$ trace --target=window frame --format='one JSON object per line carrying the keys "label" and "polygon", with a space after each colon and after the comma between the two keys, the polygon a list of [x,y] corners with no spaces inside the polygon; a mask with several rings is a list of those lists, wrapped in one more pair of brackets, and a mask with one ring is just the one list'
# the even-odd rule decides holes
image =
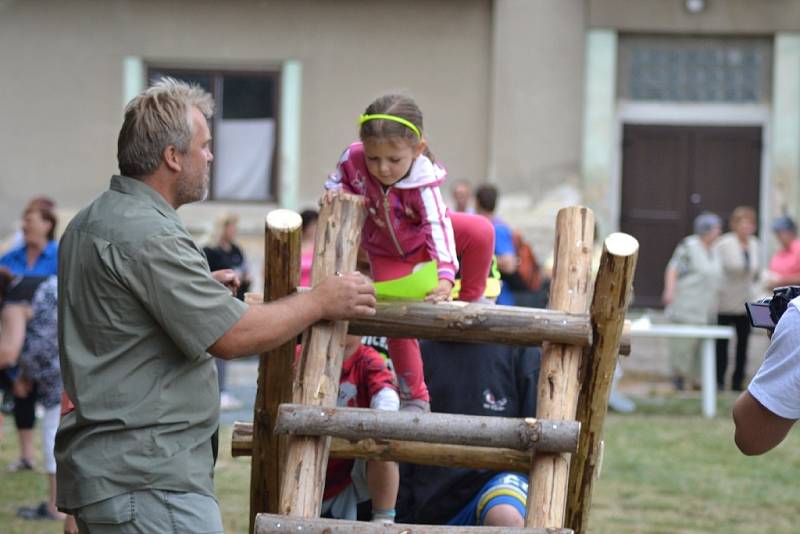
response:
{"label": "window frame", "polygon": [[168,62],[147,62],[145,66],[145,87],[151,87],[156,72],[165,74],[207,76],[211,79],[211,95],[215,103],[215,114],[209,122],[209,127],[212,137],[212,153],[216,154],[218,139],[215,134],[217,123],[221,118],[224,89],[223,81],[225,76],[238,76],[273,80],[274,86],[272,108],[275,112],[273,118],[275,122],[275,139],[270,169],[270,181],[266,198],[258,199],[243,199],[221,198],[212,196],[213,192],[213,183],[217,169],[217,161],[215,156],[210,174],[209,196],[206,202],[216,202],[234,204],[258,204],[279,202],[280,194],[280,166],[278,162],[281,151],[281,132],[280,115],[282,96],[282,69],[276,66],[252,68],[186,66],[178,66],[174,63]]}

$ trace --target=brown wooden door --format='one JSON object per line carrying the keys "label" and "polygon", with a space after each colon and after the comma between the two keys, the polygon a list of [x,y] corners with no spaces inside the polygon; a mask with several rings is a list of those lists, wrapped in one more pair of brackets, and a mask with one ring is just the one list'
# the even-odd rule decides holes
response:
{"label": "brown wooden door", "polygon": [[636,237],[641,242],[634,291],[634,306],[659,307],[665,266],[678,242],[691,233],[694,218],[703,211],[714,211],[726,221],[735,206],[746,205],[758,209],[761,153],[761,129],[757,127],[697,127],[642,125],[625,125],[623,129],[621,230]]}

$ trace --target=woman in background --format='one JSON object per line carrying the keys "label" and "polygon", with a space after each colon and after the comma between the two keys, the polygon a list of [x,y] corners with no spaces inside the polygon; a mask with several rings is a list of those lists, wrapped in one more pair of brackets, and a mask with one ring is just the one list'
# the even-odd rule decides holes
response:
{"label": "woman in background", "polygon": [[[693,224],[694,234],[683,239],[676,248],[665,270],[664,290],[662,296],[666,314],[671,321],[676,323],[702,325],[714,323],[717,312],[717,293],[721,282],[722,270],[716,252],[712,246],[721,231],[721,219],[714,213],[704,212],[696,217]],[[698,378],[700,339],[674,338],[670,340],[671,364],[674,384],[677,390],[683,390],[687,383],[693,385]]]}
{"label": "woman in background", "polygon": [[[22,243],[14,247],[0,258],[0,267],[4,267],[13,275],[27,280],[16,292],[30,286],[34,277],[40,278],[57,275],[58,244],[55,238],[57,222],[54,202],[46,197],[36,197],[28,203],[22,215]],[[13,412],[20,442],[21,458],[7,466],[10,472],[33,469],[32,457],[33,445],[33,429],[35,422],[35,396],[32,394],[20,396],[9,390],[4,396],[3,411]],[[0,364],[0,382],[13,383],[17,373],[15,356],[5,369]],[[19,296],[19,300],[29,300],[32,296],[32,290],[25,295]]]}
{"label": "woman in background", "polygon": [[[731,390],[742,392],[747,360],[747,348],[750,331],[750,323],[743,304],[752,298],[753,285],[760,269],[760,244],[758,238],[754,236],[757,222],[755,209],[745,206],[740,206],[734,209],[729,222],[731,231],[721,236],[714,244],[714,249],[720,261],[722,269],[722,282],[719,293],[719,303],[718,324],[736,327],[736,352],[735,365],[731,383]],[[728,339],[718,339],[716,343],[717,385],[720,390],[724,390],[728,359]]]}
{"label": "woman in background", "polygon": [[[238,216],[230,213],[225,213],[217,220],[210,244],[203,248],[211,272],[226,269],[232,269],[239,278],[241,282],[236,295],[239,300],[244,300],[244,295],[249,289],[251,282],[244,253],[241,248],[236,242],[238,231]],[[227,391],[226,381],[227,375],[227,361],[221,358],[214,358],[217,366],[220,395],[220,409],[225,410],[236,410],[244,406],[241,401]]]}

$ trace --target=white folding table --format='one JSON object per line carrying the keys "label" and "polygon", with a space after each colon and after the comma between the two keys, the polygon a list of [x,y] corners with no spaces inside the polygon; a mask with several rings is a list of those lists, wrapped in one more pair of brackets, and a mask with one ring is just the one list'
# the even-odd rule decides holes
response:
{"label": "white folding table", "polygon": [[736,330],[729,326],[706,325],[664,324],[652,324],[634,320],[631,324],[631,338],[702,338],[702,414],[709,419],[716,415],[716,356],[715,343],[716,339],[733,339]]}

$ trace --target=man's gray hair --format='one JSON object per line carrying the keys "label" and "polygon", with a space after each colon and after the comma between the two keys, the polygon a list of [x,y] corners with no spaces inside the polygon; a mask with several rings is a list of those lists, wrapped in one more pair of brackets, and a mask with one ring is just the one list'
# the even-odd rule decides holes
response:
{"label": "man's gray hair", "polygon": [[703,212],[694,219],[693,227],[695,235],[702,236],[707,234],[715,228],[721,228],[722,224],[721,218],[717,214],[710,212]]}
{"label": "man's gray hair", "polygon": [[179,81],[169,77],[165,77],[129,102],[125,110],[124,121],[118,137],[118,166],[121,174],[128,177],[141,178],[154,172],[159,165],[164,151],[170,145],[175,146],[178,151],[184,153],[188,151],[193,133],[190,111],[194,106],[209,120],[213,114],[214,104],[211,95],[198,86]]}

